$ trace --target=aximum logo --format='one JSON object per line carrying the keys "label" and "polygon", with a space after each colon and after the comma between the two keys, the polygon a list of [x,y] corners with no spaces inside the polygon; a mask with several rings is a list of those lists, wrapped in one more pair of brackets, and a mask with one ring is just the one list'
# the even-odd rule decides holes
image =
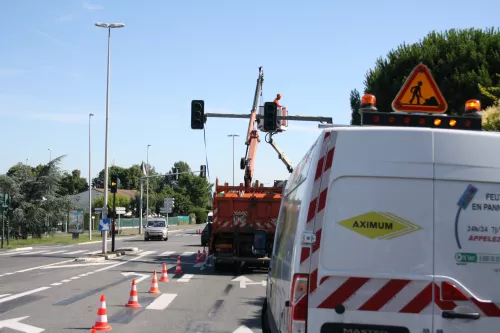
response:
{"label": "aximum logo", "polygon": [[369,212],[364,214],[338,222],[338,224],[346,228],[371,239],[382,239],[389,240],[415,232],[423,228],[392,213],[386,212]]}

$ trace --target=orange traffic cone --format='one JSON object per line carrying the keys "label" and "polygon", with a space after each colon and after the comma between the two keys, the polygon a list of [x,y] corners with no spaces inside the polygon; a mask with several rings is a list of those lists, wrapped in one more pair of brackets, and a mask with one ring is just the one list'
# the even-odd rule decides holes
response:
{"label": "orange traffic cone", "polygon": [[141,306],[138,302],[138,297],[136,284],[136,280],[134,278],[132,281],[132,285],[131,289],[128,303],[124,306],[128,307],[135,308],[140,308]]}
{"label": "orange traffic cone", "polygon": [[174,274],[183,274],[181,266],[180,257],[179,255],[178,258],[175,271]]}
{"label": "orange traffic cone", "polygon": [[163,263],[162,275],[159,281],[162,282],[169,282],[167,268],[165,263]]}
{"label": "orange traffic cone", "polygon": [[90,331],[90,333],[97,333],[97,331],[96,330],[92,328]]}
{"label": "orange traffic cone", "polygon": [[92,329],[98,331],[109,331],[113,328],[108,324],[107,317],[106,303],[105,296],[102,294],[100,298],[100,306],[97,313],[97,318],[95,323]]}
{"label": "orange traffic cone", "polygon": [[158,282],[156,273],[156,269],[153,274],[152,283],[149,291],[148,292],[148,293],[157,294],[161,293],[158,287]]}
{"label": "orange traffic cone", "polygon": [[204,246],[203,251],[201,259],[204,260],[206,259],[206,256],[207,254]]}
{"label": "orange traffic cone", "polygon": [[196,261],[196,263],[198,263],[202,262],[200,254],[200,250],[198,250]]}

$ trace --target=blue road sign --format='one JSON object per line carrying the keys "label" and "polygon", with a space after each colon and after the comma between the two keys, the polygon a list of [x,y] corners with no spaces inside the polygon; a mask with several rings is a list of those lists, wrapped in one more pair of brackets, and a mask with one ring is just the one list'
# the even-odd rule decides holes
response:
{"label": "blue road sign", "polygon": [[110,226],[111,220],[110,218],[105,218],[107,219],[100,219],[99,222],[99,231],[108,231],[110,230]]}

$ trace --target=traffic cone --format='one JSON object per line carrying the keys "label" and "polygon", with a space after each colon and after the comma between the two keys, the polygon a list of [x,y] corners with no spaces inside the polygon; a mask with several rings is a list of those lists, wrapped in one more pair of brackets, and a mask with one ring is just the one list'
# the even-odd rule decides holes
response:
{"label": "traffic cone", "polygon": [[106,302],[104,294],[102,294],[100,298],[100,306],[97,312],[97,318],[95,323],[92,329],[98,331],[109,331],[113,328],[108,324],[107,317]]}
{"label": "traffic cone", "polygon": [[152,283],[149,291],[148,292],[148,293],[157,294],[161,293],[158,287],[158,282],[156,273],[156,269],[153,274]]}
{"label": "traffic cone", "polygon": [[132,285],[131,289],[128,303],[124,306],[128,307],[135,308],[140,308],[141,306],[138,302],[138,297],[136,284],[136,280],[134,278],[132,281]]}
{"label": "traffic cone", "polygon": [[196,263],[198,263],[202,262],[200,254],[200,250],[198,250],[196,261]]}
{"label": "traffic cone", "polygon": [[96,330],[92,328],[90,331],[90,333],[97,333],[97,331]]}
{"label": "traffic cone", "polygon": [[207,255],[205,248],[204,246],[201,259],[204,260],[206,259],[206,255]]}
{"label": "traffic cone", "polygon": [[179,255],[178,258],[175,271],[174,274],[183,274],[181,266],[180,257]]}
{"label": "traffic cone", "polygon": [[163,263],[162,275],[159,281],[162,282],[169,282],[167,268],[165,263]]}

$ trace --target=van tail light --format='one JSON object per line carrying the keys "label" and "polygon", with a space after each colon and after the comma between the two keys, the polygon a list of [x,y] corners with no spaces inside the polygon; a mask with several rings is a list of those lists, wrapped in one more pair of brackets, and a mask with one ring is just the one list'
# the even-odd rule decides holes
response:
{"label": "van tail light", "polygon": [[306,328],[308,309],[308,274],[295,274],[293,278],[292,284],[290,304],[290,315],[291,321],[289,329],[289,333],[306,333]]}
{"label": "van tail light", "polygon": [[468,301],[469,297],[455,286],[455,285],[449,282],[442,282],[441,287],[441,294],[442,300],[447,301]]}

